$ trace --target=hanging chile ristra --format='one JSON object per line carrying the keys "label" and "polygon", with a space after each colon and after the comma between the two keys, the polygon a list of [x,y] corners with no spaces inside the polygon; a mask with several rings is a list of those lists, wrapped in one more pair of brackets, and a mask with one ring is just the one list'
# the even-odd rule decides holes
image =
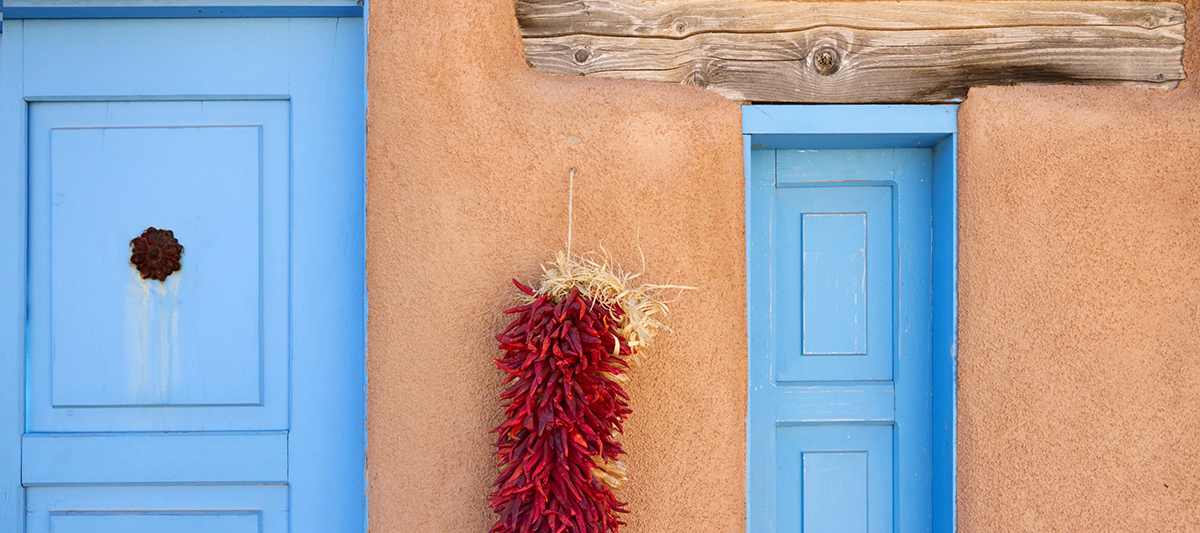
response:
{"label": "hanging chile ristra", "polygon": [[627,381],[626,371],[662,325],[652,315],[667,312],[666,304],[655,297],[665,289],[683,289],[687,287],[651,285],[629,288],[635,276],[612,271],[605,256],[572,258],[560,253],[536,290],[512,280],[525,295],[525,304],[505,311],[518,316],[497,339],[505,354],[494,363],[507,374],[508,388],[502,394],[507,419],[494,430],[498,434],[496,456],[502,468],[490,500],[493,510],[500,516],[491,533],[616,533],[623,524],[618,515],[628,512],[611,491],[627,478],[620,457],[625,454],[616,438],[631,411],[621,383]]}

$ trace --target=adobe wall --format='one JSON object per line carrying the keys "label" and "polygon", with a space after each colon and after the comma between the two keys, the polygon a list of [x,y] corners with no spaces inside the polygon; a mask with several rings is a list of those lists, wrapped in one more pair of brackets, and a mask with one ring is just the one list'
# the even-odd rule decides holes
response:
{"label": "adobe wall", "polygon": [[[972,90],[960,110],[959,522],[964,531],[1200,531],[1200,89],[1196,82],[1173,93],[1139,90],[1059,88],[993,88]],[[1200,38],[1200,1],[1189,4],[1187,74],[1200,79],[1197,42]]]}
{"label": "adobe wall", "polygon": [[[368,240],[369,336],[368,472],[371,526],[374,531],[485,532],[495,520],[485,501],[496,473],[490,430],[498,423],[501,374],[491,363],[514,291],[508,279],[535,280],[543,263],[565,245],[568,167],[576,167],[574,250],[604,247],[634,271],[644,250],[648,280],[698,286],[674,305],[668,320],[676,331],[663,337],[629,384],[634,412],[624,437],[633,479],[617,494],[632,510],[628,532],[744,532],[746,356],[743,166],[739,106],[698,88],[642,82],[556,77],[531,72],[523,60],[511,0],[372,1],[369,28]],[[963,531],[1160,529],[1200,528],[1200,312],[1200,184],[1200,92],[1053,88],[996,88],[973,91],[961,109],[960,173],[960,521]],[[1199,76],[1196,34],[1192,23],[1187,58],[1189,76]],[[1200,0],[1188,6],[1194,22]]]}

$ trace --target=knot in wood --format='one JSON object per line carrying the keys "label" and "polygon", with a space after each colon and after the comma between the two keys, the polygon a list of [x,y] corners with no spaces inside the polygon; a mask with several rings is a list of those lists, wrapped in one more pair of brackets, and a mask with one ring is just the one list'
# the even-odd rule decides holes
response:
{"label": "knot in wood", "polygon": [[1159,21],[1157,17],[1151,14],[1148,14],[1143,17],[1142,24],[1143,27],[1149,29],[1154,29],[1159,25]]}
{"label": "knot in wood", "polygon": [[838,71],[840,64],[840,56],[835,48],[826,46],[814,50],[812,59],[813,65],[818,74],[826,76],[832,75]]}
{"label": "knot in wood", "polygon": [[575,51],[573,55],[575,62],[582,64],[588,60],[591,56],[591,52],[585,48],[582,48]]}
{"label": "knot in wood", "polygon": [[703,67],[696,67],[684,80],[684,84],[702,88],[706,88],[710,85],[706,71]]}
{"label": "knot in wood", "polygon": [[678,21],[680,22],[675,23],[674,28],[677,33],[681,34],[685,33],[688,27],[687,23],[683,21]]}

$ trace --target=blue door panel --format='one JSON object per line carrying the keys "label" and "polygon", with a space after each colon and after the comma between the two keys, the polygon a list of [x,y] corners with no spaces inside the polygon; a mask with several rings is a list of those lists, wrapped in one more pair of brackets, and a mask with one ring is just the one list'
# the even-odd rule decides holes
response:
{"label": "blue door panel", "polygon": [[[30,431],[118,431],[287,430],[288,352],[289,122],[288,101],[265,101],[33,103],[30,107],[30,324],[29,349]],[[143,279],[129,260],[129,241],[149,226],[171,229],[184,247],[183,268],[163,282]]]}
{"label": "blue door panel", "polygon": [[[9,360],[6,343],[0,363],[22,375],[23,407],[3,416],[24,430],[10,435],[19,445],[19,492],[3,491],[0,501],[17,494],[24,516],[0,509],[2,529],[41,532],[192,531],[321,532],[364,530],[365,499],[363,420],[365,256],[364,222],[365,122],[362,19],[236,19],[18,20],[6,24],[0,56],[6,76],[18,72],[19,85],[0,78],[0,116],[19,106],[19,131],[0,130],[0,147],[21,157],[20,176],[9,176],[15,167],[0,166],[0,183],[18,193],[28,226],[18,248],[5,236],[0,244],[27,259],[22,306],[28,310],[21,361]],[[130,241],[150,226],[171,230],[184,248],[180,268],[162,281],[144,279],[130,261]],[[10,72],[15,50],[26,68]],[[0,474],[16,473],[0,463]],[[10,151],[13,141],[28,149]]]}
{"label": "blue door panel", "polygon": [[[801,260],[801,355],[867,355],[867,277],[868,235],[867,212],[805,212],[800,216],[801,236],[800,240]],[[885,204],[891,199],[884,197]]]}
{"label": "blue door panel", "polygon": [[892,378],[893,237],[892,218],[892,188],[887,186],[868,187],[781,188],[777,193],[775,248],[778,352],[775,377],[780,382],[819,381],[886,381]]}
{"label": "blue door panel", "polygon": [[777,531],[802,531],[806,533],[882,533],[892,531],[892,432],[890,426],[827,426],[783,426],[778,429],[777,454],[779,478],[784,481],[777,488]]}
{"label": "blue door panel", "polygon": [[64,532],[109,533],[119,532],[174,533],[287,533],[289,517],[287,485],[251,485],[247,486],[185,486],[38,487],[27,489],[26,529],[30,533],[60,533]]}

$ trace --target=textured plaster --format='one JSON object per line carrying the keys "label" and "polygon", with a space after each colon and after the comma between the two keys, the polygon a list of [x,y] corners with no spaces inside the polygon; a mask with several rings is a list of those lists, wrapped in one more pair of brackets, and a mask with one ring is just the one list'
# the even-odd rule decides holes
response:
{"label": "textured plaster", "polygon": [[500,421],[501,374],[491,362],[498,354],[494,337],[511,318],[501,314],[518,294],[509,280],[535,281],[542,264],[566,244],[568,167],[576,167],[574,251],[606,247],[624,266],[640,270],[639,244],[645,254],[648,281],[685,283],[700,288],[677,301],[667,319],[676,331],[661,338],[628,387],[634,412],[624,433],[632,479],[618,494],[631,508],[628,531],[678,531],[682,524],[697,524],[693,531],[743,530],[746,368],[742,153],[739,106],[702,90],[662,84],[552,77],[531,72],[523,60],[511,1],[372,2],[370,35],[369,236],[369,437],[370,521],[375,532],[485,532],[495,520],[485,500],[497,473],[490,430]]}
{"label": "textured plaster", "polygon": [[[676,330],[662,338],[629,386],[634,411],[625,436],[633,479],[617,495],[629,503],[628,532],[744,532],[746,353],[743,169],[739,107],[701,89],[645,82],[554,77],[531,72],[523,61],[511,0],[379,0],[371,3],[369,58],[368,211],[369,356],[368,467],[371,529],[380,532],[485,532],[495,519],[485,501],[496,473],[490,430],[500,419],[500,374],[491,363],[514,291],[508,278],[531,282],[566,238],[568,167],[577,167],[574,250],[606,246],[625,266],[640,269],[639,246],[645,253],[648,281],[687,283],[700,288],[675,304],[668,321]],[[1200,91],[1185,87],[1175,91],[1047,87],[974,89],[961,109],[961,155],[959,523],[963,531],[1200,530],[1200,273],[1200,154]],[[1190,77],[1200,76],[1192,22],[1186,61]],[[1191,1],[1188,15],[1195,21],[1200,0]]]}
{"label": "textured plaster", "polygon": [[[1200,531],[1200,89],[1200,82],[1170,92],[1059,87],[972,89],[960,111],[960,181],[959,522],[962,531]],[[1199,1],[1190,2],[1185,66],[1190,79],[1200,78],[1198,46]]]}

